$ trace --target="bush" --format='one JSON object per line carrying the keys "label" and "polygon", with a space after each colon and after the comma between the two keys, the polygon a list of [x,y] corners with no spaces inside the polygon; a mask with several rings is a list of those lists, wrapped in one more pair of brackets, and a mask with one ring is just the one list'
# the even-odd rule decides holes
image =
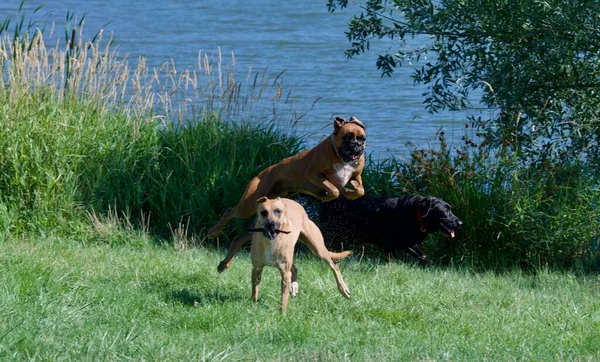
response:
{"label": "bush", "polygon": [[546,266],[566,268],[581,268],[597,270],[600,260],[599,240],[600,218],[598,211],[600,196],[598,170],[591,169],[581,162],[576,161],[552,164],[548,163],[539,168],[521,168],[518,161],[501,151],[493,155],[489,155],[485,144],[476,144],[465,135],[461,148],[449,149],[442,131],[438,133],[439,147],[432,149],[413,149],[410,161],[403,163],[393,159],[382,162],[371,161],[368,165],[364,177],[366,185],[376,194],[407,193],[426,194],[442,198],[453,206],[455,213],[465,223],[454,240],[440,235],[431,235],[426,245],[428,256],[443,264],[457,264],[488,268],[518,266],[530,269]]}
{"label": "bush", "polygon": [[[424,106],[432,113],[446,109],[452,110],[485,107],[490,109],[469,117],[469,127],[478,130],[473,139],[484,140],[478,144],[467,136],[459,149],[449,149],[441,132],[439,149],[414,149],[409,163],[389,162],[377,164],[375,168],[387,168],[385,175],[398,172],[398,179],[391,180],[397,191],[425,193],[441,197],[454,206],[466,225],[455,242],[441,237],[433,248],[438,257],[448,263],[457,261],[490,265],[524,265],[528,267],[547,265],[570,267],[585,264],[597,269],[600,261],[598,239],[598,157],[599,135],[597,77],[599,71],[597,46],[600,32],[592,31],[598,21],[598,3],[559,0],[542,2],[534,0],[500,2],[478,1],[396,1],[374,0],[358,6],[361,14],[351,17],[346,35],[352,46],[345,53],[350,57],[369,51],[371,42],[388,39],[395,44],[377,58],[377,66],[387,77],[406,62],[422,63],[414,69],[413,80],[428,87],[424,94]],[[346,8],[350,2],[344,0],[329,0],[329,11]],[[389,191],[389,185],[382,186],[383,179],[375,177],[380,189]],[[423,36],[430,40],[422,44]]]}

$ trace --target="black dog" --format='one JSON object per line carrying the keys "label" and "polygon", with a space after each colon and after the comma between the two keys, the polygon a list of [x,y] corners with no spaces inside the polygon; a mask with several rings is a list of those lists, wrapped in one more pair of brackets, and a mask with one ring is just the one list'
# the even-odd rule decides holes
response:
{"label": "black dog", "polygon": [[327,248],[334,249],[353,247],[363,244],[372,244],[381,248],[387,253],[391,253],[396,250],[403,250],[416,258],[422,263],[429,262],[418,245],[422,243],[429,233],[440,231],[452,237],[463,223],[452,212],[449,204],[436,197],[411,195],[401,196],[376,196],[366,195],[356,200],[349,200],[342,197],[332,201],[320,203],[320,228],[324,236]]}

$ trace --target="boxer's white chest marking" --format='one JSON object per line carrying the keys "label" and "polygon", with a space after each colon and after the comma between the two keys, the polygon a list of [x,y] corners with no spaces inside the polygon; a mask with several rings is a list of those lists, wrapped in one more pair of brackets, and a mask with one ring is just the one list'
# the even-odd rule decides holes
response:
{"label": "boxer's white chest marking", "polygon": [[334,168],[336,178],[337,178],[341,185],[338,187],[342,187],[346,185],[350,179],[353,173],[356,169],[354,165],[349,164],[339,163],[333,166]]}

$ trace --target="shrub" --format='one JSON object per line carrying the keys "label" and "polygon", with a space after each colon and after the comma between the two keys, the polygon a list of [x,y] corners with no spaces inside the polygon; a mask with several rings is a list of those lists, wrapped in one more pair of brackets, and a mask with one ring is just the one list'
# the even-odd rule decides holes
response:
{"label": "shrub", "polygon": [[600,227],[600,217],[598,211],[600,196],[598,171],[588,167],[582,162],[576,161],[526,168],[520,167],[518,161],[502,152],[489,155],[485,144],[477,144],[465,135],[461,148],[449,149],[443,132],[438,132],[439,147],[431,149],[413,149],[410,161],[404,163],[393,159],[382,162],[369,162],[365,175],[365,184],[376,194],[405,193],[427,194],[442,198],[453,206],[456,215],[463,219],[464,225],[455,239],[433,234],[427,244],[428,255],[444,264],[464,264],[477,267],[504,267],[521,266],[529,269],[545,266],[569,268],[579,267],[597,269],[600,261],[598,234]]}

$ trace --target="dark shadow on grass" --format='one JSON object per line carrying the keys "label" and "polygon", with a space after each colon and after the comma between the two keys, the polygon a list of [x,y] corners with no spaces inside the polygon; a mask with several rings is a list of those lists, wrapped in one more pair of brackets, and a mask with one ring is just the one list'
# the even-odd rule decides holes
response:
{"label": "dark shadow on grass", "polygon": [[212,305],[243,301],[250,298],[239,290],[232,289],[222,285],[216,285],[212,283],[207,286],[198,285],[197,287],[187,288],[186,285],[193,285],[197,284],[197,279],[193,277],[193,280],[188,281],[184,281],[173,279],[173,281],[160,281],[148,283],[144,288],[150,293],[157,294],[161,296],[165,301],[191,307],[196,307],[204,305]]}
{"label": "dark shadow on grass", "polygon": [[165,296],[167,300],[187,306],[197,307],[203,305],[224,304],[230,302],[236,302],[248,299],[240,293],[236,291],[222,290],[225,288],[218,288],[215,290],[205,290],[198,292],[196,292],[185,289],[170,292]]}

